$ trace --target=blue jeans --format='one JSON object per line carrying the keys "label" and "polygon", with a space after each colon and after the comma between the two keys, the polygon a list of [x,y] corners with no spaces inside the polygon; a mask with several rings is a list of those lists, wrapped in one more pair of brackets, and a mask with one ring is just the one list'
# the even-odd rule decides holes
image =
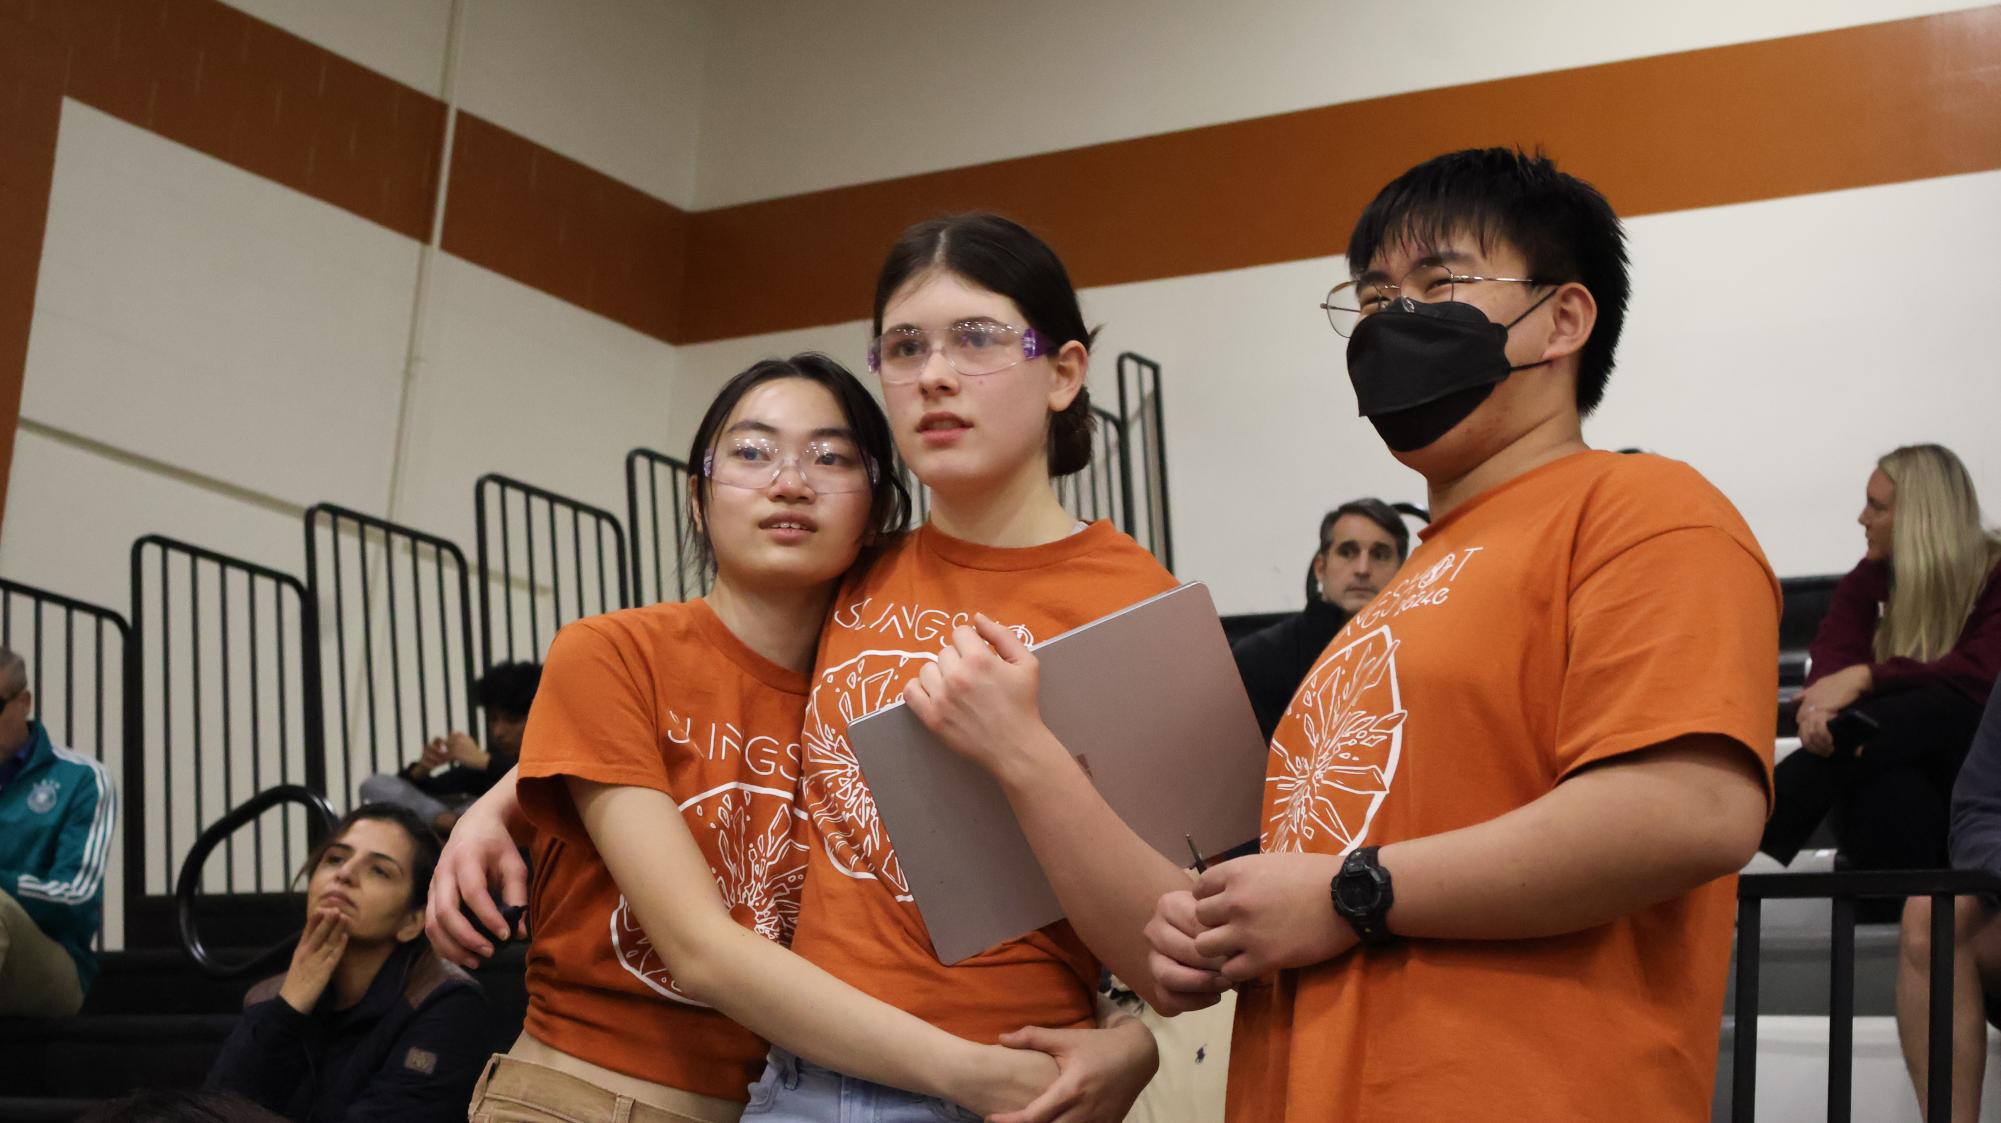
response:
{"label": "blue jeans", "polygon": [[812,1065],[775,1046],[770,1053],[765,1071],[751,1089],[743,1120],[757,1119],[765,1123],[978,1123],[980,1116],[945,1100],[895,1089]]}

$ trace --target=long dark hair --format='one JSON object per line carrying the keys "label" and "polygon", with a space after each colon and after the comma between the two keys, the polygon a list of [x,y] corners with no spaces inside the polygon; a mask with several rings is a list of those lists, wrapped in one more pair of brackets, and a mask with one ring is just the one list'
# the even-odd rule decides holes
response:
{"label": "long dark hair", "polygon": [[[873,305],[871,338],[881,334],[886,303],[913,278],[933,268],[944,269],[980,287],[1012,300],[1052,354],[1073,340],[1090,349],[1096,333],[1085,325],[1076,292],[1060,259],[1037,235],[1015,222],[990,213],[971,213],[924,221],[905,230],[889,252],[878,277]],[[1081,386],[1069,406],[1051,417],[1048,447],[1049,472],[1053,478],[1073,474],[1091,463],[1094,421],[1087,388]]]}
{"label": "long dark hair", "polygon": [[767,382],[796,378],[819,385],[831,392],[855,436],[861,451],[875,467],[869,522],[875,547],[908,528],[911,508],[910,496],[895,466],[893,437],[881,408],[860,381],[842,365],[823,354],[808,351],[785,359],[765,358],[733,377],[719,391],[696,428],[688,456],[694,486],[689,516],[688,557],[704,574],[712,574],[715,563],[713,546],[704,526],[713,486],[703,473],[704,461],[733,410],[752,389]]}

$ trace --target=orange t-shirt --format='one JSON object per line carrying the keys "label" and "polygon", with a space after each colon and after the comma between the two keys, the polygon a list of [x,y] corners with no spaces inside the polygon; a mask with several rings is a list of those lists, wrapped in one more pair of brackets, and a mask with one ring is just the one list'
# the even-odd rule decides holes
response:
{"label": "orange t-shirt", "polygon": [[939,963],[846,737],[848,723],[901,699],[904,685],[950,641],[952,629],[982,611],[1033,644],[1174,587],[1174,578],[1132,539],[1101,520],[1060,541],[1019,549],[985,547],[946,537],[928,525],[905,537],[840,594],[823,637],[804,732],[805,758],[802,802],[810,818],[808,879],[793,950],[857,988],[955,1034],[988,1043],[1021,1026],[1074,1026],[1090,1022],[1099,966],[1065,921],[950,966]]}
{"label": "orange t-shirt", "polygon": [[625,610],[577,621],[562,629],[550,649],[523,741],[519,799],[536,830],[530,912],[533,935],[527,962],[527,1032],[550,1046],[613,1070],[690,1092],[742,1101],[763,1067],[767,1044],[720,1013],[680,994],[582,826],[562,777],[649,788],[672,796],[711,867],[721,897],[740,924],[782,944],[789,939],[806,870],[803,820],[797,810],[800,731],[809,677],[773,664],[737,640],[703,600]]}
{"label": "orange t-shirt", "polygon": [[[1480,495],[1431,527],[1396,579],[1339,632],[1298,691],[1272,739],[1263,849],[1334,854],[1473,826],[1533,802],[1581,768],[1688,734],[1718,734],[1742,745],[1764,769],[1769,797],[1775,714],[1779,589],[1759,546],[1731,504],[1687,465],[1652,456],[1583,452],[1541,467]],[[1553,938],[1506,941],[1410,939],[1267,979],[1240,992],[1228,1090],[1228,1118],[1235,1122],[1708,1118],[1734,912],[1734,879],[1726,878],[1598,927]]]}

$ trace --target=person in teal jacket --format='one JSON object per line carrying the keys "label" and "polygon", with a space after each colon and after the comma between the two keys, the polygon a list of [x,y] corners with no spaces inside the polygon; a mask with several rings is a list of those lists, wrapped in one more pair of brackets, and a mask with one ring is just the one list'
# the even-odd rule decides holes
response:
{"label": "person in teal jacket", "polygon": [[31,719],[33,700],[23,659],[0,647],[0,1016],[67,1016],[77,1013],[98,968],[91,946],[101,925],[103,881],[116,821],[116,795],[107,769],[96,761],[54,744],[42,724]]}

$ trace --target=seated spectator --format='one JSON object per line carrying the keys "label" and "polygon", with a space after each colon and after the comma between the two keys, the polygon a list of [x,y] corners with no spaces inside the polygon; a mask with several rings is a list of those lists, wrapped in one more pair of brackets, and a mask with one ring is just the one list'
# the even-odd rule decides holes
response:
{"label": "seated spectator", "polygon": [[493,665],[475,684],[475,700],[486,716],[486,749],[463,732],[455,731],[427,743],[420,758],[394,775],[378,774],[368,777],[359,788],[365,803],[390,803],[410,809],[440,833],[449,832],[462,810],[511,770],[519,759],[521,738],[541,674],[540,664],[522,662]]}
{"label": "seated spectator", "polygon": [[1798,712],[1801,747],[1775,769],[1775,807],[1760,848],[1784,864],[1790,861],[1831,808],[1837,844],[1853,869],[1932,869],[1946,862],[1948,797],[2001,666],[2001,582],[1995,579],[2001,541],[1983,529],[1976,491],[1961,461],[1945,447],[1921,445],[1897,449],[1881,459],[1868,481],[1860,522],[1865,532],[1866,556],[1839,584],[1810,651],[1810,669]]}
{"label": "seated spectator", "polygon": [[101,926],[103,877],[116,819],[116,796],[107,769],[97,762],[53,743],[44,725],[31,719],[33,704],[25,662],[12,651],[0,647],[0,1015],[52,1017],[76,1015],[98,970],[92,944]]}
{"label": "seated spectator", "polygon": [[[1968,1123],[1978,1119],[1986,1058],[1988,1021],[2001,1024],[2001,1004],[1989,996],[2001,996],[2001,901],[1985,897],[1960,897],[1956,902],[1952,1004],[1953,1034],[1951,1119]],[[1983,870],[2001,877],[2001,689],[1990,695],[1983,719],[1952,791],[1949,858],[1953,868]],[[1896,986],[1896,1014],[1904,1055],[1923,1116],[1927,1113],[1931,901],[1921,896],[1906,901],[1902,920],[1900,965]]]}
{"label": "seated spectator", "polygon": [[406,1121],[462,1119],[492,1042],[487,1005],[478,985],[464,972],[438,958],[423,939],[424,907],[440,847],[438,839],[414,814],[401,807],[376,804],[359,807],[337,823],[300,871],[308,878],[307,923],[287,971],[250,989],[242,1017],[207,1077],[207,1089],[235,1093],[295,1121]]}
{"label": "seated spectator", "polygon": [[1398,513],[1383,501],[1368,497],[1345,503],[1322,518],[1318,546],[1306,578],[1306,608],[1301,612],[1236,640],[1232,650],[1264,735],[1268,740],[1302,680],[1346,620],[1371,600],[1388,582],[1408,554],[1409,532]]}

